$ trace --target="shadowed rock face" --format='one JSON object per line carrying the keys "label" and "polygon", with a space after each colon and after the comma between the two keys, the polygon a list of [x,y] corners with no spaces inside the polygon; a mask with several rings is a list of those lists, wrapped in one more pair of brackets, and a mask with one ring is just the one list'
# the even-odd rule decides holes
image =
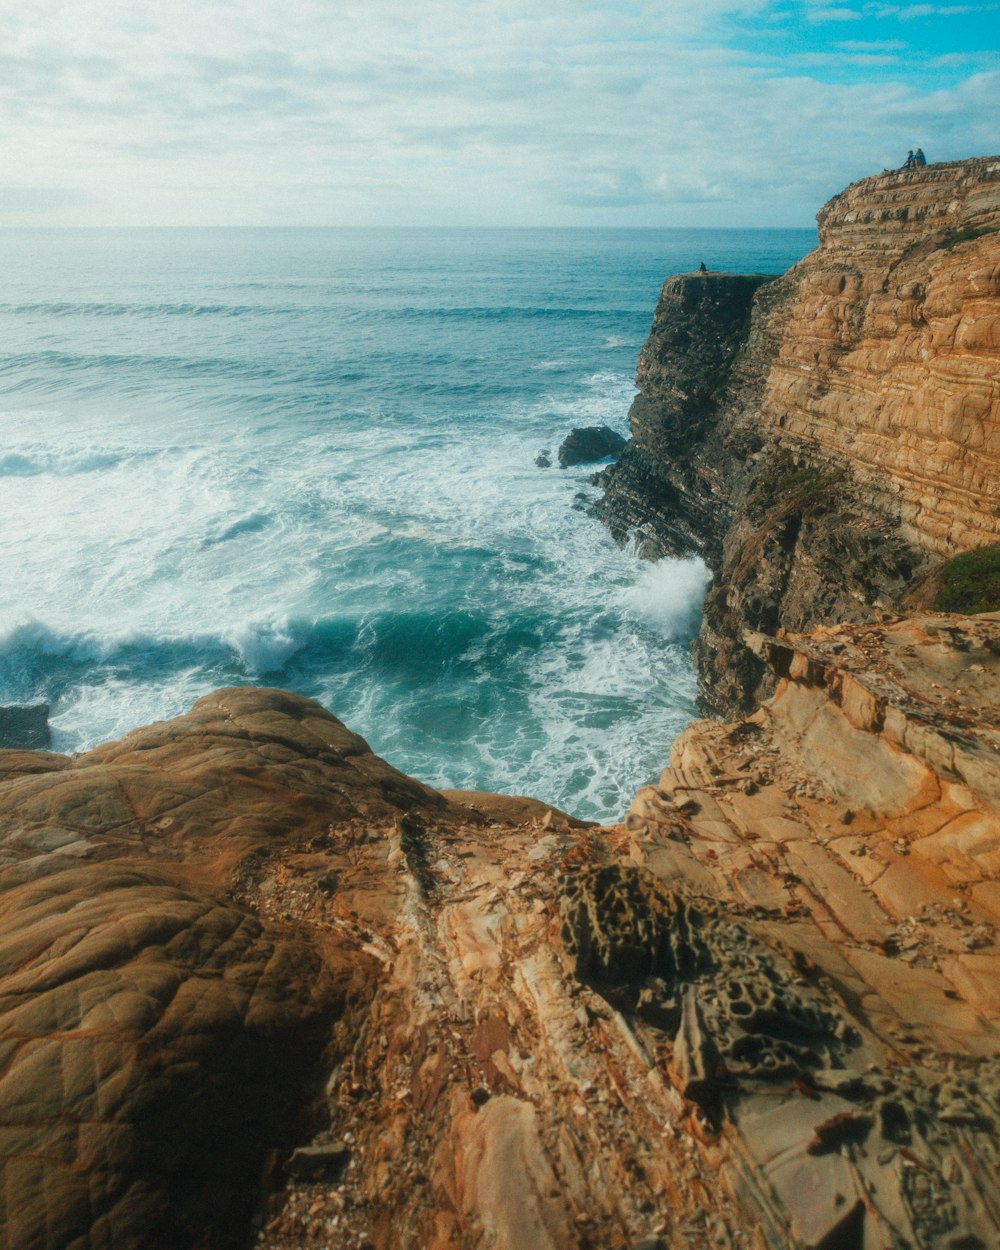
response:
{"label": "shadowed rock face", "polygon": [[707,599],[696,653],[705,707],[719,712],[748,711],[774,687],[770,671],[744,644],[743,631],[805,630],[825,621],[872,620],[902,604],[914,581],[950,555],[999,540],[1000,522],[994,505],[1000,482],[1000,158],[982,158],[865,178],[830,201],[819,214],[820,246],[781,278],[764,285],[750,276],[741,292],[730,275],[688,275],[666,282],[637,374],[638,395],[631,411],[632,441],[616,465],[602,474],[607,493],[596,510],[620,541],[634,530],[648,555],[700,553],[717,575]]}
{"label": "shadowed rock face", "polygon": [[0,1146],[5,1178],[0,1192],[2,1244],[11,1247],[161,1247],[241,1245],[243,1224],[258,1198],[268,1150],[292,1140],[333,1022],[343,1015],[364,957],[324,959],[288,914],[261,920],[237,901],[241,883],[279,848],[284,854],[340,825],[443,807],[443,800],[386,766],[314,703],[275,693],[228,691],[201,701],[190,715],[76,759],[24,752],[0,751]]}
{"label": "shadowed rock face", "polygon": [[607,491],[594,510],[621,543],[636,531],[648,557],[697,551],[712,560],[732,519],[732,505],[719,490],[712,490],[705,476],[714,458],[722,454],[716,409],[728,382],[735,359],[750,333],[753,294],[772,279],[766,275],[696,274],[668,278],[661,293],[650,334],[640,354],[636,379],[639,390],[629,413],[632,437],[619,461],[599,476]]}

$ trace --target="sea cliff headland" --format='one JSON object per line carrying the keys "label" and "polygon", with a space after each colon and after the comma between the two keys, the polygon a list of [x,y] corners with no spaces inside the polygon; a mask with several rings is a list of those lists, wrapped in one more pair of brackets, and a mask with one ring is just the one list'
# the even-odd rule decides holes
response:
{"label": "sea cliff headland", "polygon": [[936,568],[956,553],[995,543],[1000,343],[1000,157],[880,175],[851,186],[820,212],[821,247],[782,278],[695,274],[668,280],[640,366],[631,445],[606,477],[605,519],[622,538],[638,529],[650,553],[700,551],[715,572],[697,652],[706,702],[733,718],[693,723],[620,825],[590,826],[533,799],[434,790],[399,773],[314,701],[276,690],[221,689],[181,716],[74,758],[42,751],[0,750],[0,1245],[19,1250],[221,1247],[471,1250],[986,1250],[1000,1231],[1000,616],[927,612]]}
{"label": "sea cliff headland", "polygon": [[604,478],[605,494],[597,511],[620,539],[635,531],[651,555],[700,552],[715,573],[696,650],[705,705],[718,712],[748,711],[775,686],[768,669],[744,643],[743,631],[801,630],[842,620],[871,620],[914,604],[915,584],[950,556],[1000,540],[1000,324],[998,316],[1000,233],[1000,158],[983,158],[868,177],[831,199],[819,213],[819,248],[777,280],[696,273],[668,279],[639,363],[630,446]]}

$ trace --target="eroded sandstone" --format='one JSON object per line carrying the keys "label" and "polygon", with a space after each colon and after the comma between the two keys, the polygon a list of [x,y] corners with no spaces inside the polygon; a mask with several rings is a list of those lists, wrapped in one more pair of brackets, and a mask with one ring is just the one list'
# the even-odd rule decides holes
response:
{"label": "eroded sandstone", "polygon": [[[640,391],[631,410],[632,441],[617,465],[601,474],[607,493],[596,509],[620,540],[634,533],[647,555],[701,553],[716,575],[706,601],[697,655],[705,707],[719,712],[750,711],[774,687],[770,671],[744,644],[743,631],[806,630],[826,621],[872,621],[914,599],[914,585],[950,555],[999,540],[1000,457],[1000,156],[884,173],[849,186],[819,212],[819,247],[775,282],[714,274],[685,275],[666,282],[637,374]],[[688,377],[709,379],[709,388],[684,384]]]}
{"label": "eroded sandstone", "polygon": [[753,641],[780,676],[776,697],[747,721],[695,723],[680,739],[660,783],[639,793],[624,826],[591,827],[533,800],[430,790],[396,772],[312,701],[268,690],[220,691],[180,717],[78,758],[1,752],[4,863],[0,876],[0,1140],[3,1243],[11,1247],[235,1246],[461,1250],[612,1250],[657,1245],[777,1250],[992,1246],[997,1234],[1000,1007],[1000,814],[995,786],[1000,619],[930,618]]}

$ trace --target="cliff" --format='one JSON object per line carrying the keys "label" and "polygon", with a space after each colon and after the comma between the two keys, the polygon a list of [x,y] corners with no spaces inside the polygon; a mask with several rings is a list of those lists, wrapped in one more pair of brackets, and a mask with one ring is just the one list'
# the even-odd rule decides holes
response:
{"label": "cliff", "polygon": [[[745,645],[743,631],[802,630],[829,620],[873,620],[900,607],[916,582],[949,555],[997,542],[1000,530],[1000,311],[1000,156],[882,174],[855,184],[829,202],[819,213],[820,247],[774,282],[716,274],[680,276],[667,281],[639,364],[630,449],[603,477],[606,493],[597,510],[620,539],[635,531],[649,555],[701,553],[715,573],[696,650],[706,707],[725,712],[748,710],[774,686],[768,669]],[[687,384],[689,375],[711,378],[710,393]]]}

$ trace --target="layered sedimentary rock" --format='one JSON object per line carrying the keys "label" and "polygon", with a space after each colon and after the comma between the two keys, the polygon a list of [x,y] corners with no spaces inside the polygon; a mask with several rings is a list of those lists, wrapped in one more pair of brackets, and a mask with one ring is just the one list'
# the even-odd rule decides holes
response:
{"label": "layered sedimentary rock", "polygon": [[998,1236],[999,1006],[1000,838],[1000,619],[939,618],[754,641],[781,677],[777,697],[749,721],[693,725],[658,784],[639,793],[624,826],[588,826],[534,800],[432,791],[396,772],[312,701],[274,691],[219,691],[182,716],[75,759],[42,753],[0,752],[3,807],[0,925],[0,1242],[12,1250],[253,1245],[268,1250],[334,1245],[352,1250],[649,1250],[689,1246],[768,1250],[989,1247]]}
{"label": "layered sedimentary rock", "polygon": [[[871,620],[899,605],[914,582],[948,555],[998,541],[1000,526],[1000,158],[983,158],[866,178],[830,201],[819,214],[820,246],[784,276],[759,288],[740,343],[733,343],[748,297],[732,275],[689,275],[667,281],[640,364],[630,447],[617,465],[602,475],[607,494],[597,509],[619,538],[633,531],[650,555],[701,553],[716,574],[697,651],[706,705],[719,710],[748,710],[774,685],[768,669],[744,646],[743,630],[804,629],[828,620]],[[707,395],[685,380],[701,376],[711,385]]]}
{"label": "layered sedimentary rock", "polygon": [[[679,738],[659,784],[639,793],[629,817],[633,861],[665,882],[685,882],[715,898],[727,916],[753,917],[748,931],[780,945],[801,976],[792,982],[806,1002],[789,1001],[787,981],[748,979],[733,959],[723,965],[737,975],[702,992],[703,1045],[724,1058],[713,1092],[726,1105],[727,1141],[735,1147],[733,1187],[748,1206],[788,1220],[784,1233],[795,1246],[990,1246],[996,1239],[1000,1102],[1000,951],[998,947],[1000,842],[1000,686],[1000,618],[929,615],[886,626],[834,626],[808,636],[758,637],[753,643],[777,673],[777,694],[751,717],[738,723],[696,722]],[[735,1070],[728,1056],[758,1056],[738,1027],[756,1017],[754,1040],[776,1035],[755,1072]],[[839,1014],[831,1049],[829,1021],[817,1022],[816,1010]]]}

